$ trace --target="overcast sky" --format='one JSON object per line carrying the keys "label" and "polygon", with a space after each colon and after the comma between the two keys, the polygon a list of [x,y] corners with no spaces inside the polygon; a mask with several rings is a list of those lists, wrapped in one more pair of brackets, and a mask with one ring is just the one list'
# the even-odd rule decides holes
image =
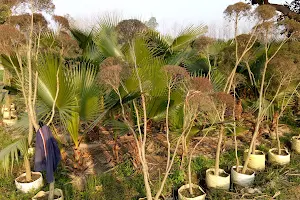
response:
{"label": "overcast sky", "polygon": [[[177,27],[193,24],[205,23],[206,25],[218,27],[219,28],[224,26],[223,13],[227,6],[238,2],[240,0],[108,0],[104,1],[100,0],[54,0],[54,4],[56,5],[56,14],[61,15],[69,14],[70,15],[77,20],[82,21],[89,21],[102,15],[113,12],[123,16],[123,18],[137,18],[143,21],[148,20],[151,16],[156,17],[159,24],[158,30],[165,32],[170,32]],[[284,3],[286,0],[269,0],[273,3]]]}

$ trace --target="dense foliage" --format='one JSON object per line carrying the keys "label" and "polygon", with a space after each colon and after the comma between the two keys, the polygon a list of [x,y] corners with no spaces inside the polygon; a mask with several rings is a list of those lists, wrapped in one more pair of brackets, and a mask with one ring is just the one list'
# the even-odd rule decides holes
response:
{"label": "dense foliage", "polygon": [[[51,1],[0,1],[0,61],[9,75],[6,88],[17,93],[18,104],[26,109],[18,111],[18,123],[12,128],[20,133],[19,139],[0,152],[1,166],[8,172],[19,157],[18,152],[29,161],[27,148],[32,146],[33,127],[38,130],[38,121],[48,122],[56,137],[62,150],[63,158],[62,171],[67,170],[68,177],[76,191],[84,192],[84,188],[94,187],[97,180],[104,185],[111,181],[105,174],[98,179],[89,177],[93,172],[94,162],[79,144],[93,142],[102,147],[101,158],[114,166],[121,165],[116,173],[127,188],[135,187],[142,194],[157,199],[163,194],[169,194],[172,186],[177,187],[184,181],[191,184],[193,169],[202,174],[203,167],[199,163],[199,159],[192,163],[198,148],[203,146],[202,139],[208,136],[218,140],[212,150],[216,162],[207,162],[211,168],[214,163],[215,175],[219,175],[219,168],[225,165],[222,153],[223,138],[240,137],[244,135],[248,148],[254,153],[264,133],[263,127],[267,127],[270,138],[275,131],[279,153],[282,145],[278,133],[279,121],[286,116],[298,117],[300,100],[299,95],[300,75],[300,30],[299,9],[299,1],[295,0],[286,9],[292,9],[288,13],[282,7],[265,1],[250,1],[260,5],[254,9],[250,5],[241,2],[228,6],[224,13],[234,27],[234,35],[232,39],[213,38],[206,35],[208,27],[203,25],[186,27],[175,36],[161,34],[155,29],[157,25],[155,18],[151,18],[146,24],[136,19],[120,19],[114,16],[108,16],[99,20],[92,30],[83,30],[70,24],[67,17],[52,15],[56,30],[49,28],[49,23],[40,11],[51,13],[55,7]],[[239,34],[241,20],[249,17],[255,18],[255,26],[247,33]],[[23,5],[30,9],[29,13],[15,15],[12,9]],[[283,16],[282,20],[278,20],[276,10],[282,12]],[[152,158],[160,161],[157,167],[153,167]],[[141,185],[129,184],[130,180],[135,180]],[[240,165],[236,148],[235,160]],[[244,170],[248,169],[245,161]],[[171,187],[165,186],[170,182]]]}

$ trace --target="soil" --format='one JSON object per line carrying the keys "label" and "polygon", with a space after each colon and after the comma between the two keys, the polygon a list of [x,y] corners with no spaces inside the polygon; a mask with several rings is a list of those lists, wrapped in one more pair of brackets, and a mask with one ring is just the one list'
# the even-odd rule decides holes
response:
{"label": "soil", "polygon": [[26,181],[26,176],[23,176],[17,179],[18,182],[23,183],[30,183],[35,181],[40,178],[40,175],[38,174],[31,174],[32,178],[32,180],[30,181]]}
{"label": "soil", "polygon": [[[288,154],[285,150],[281,150],[281,154],[280,155],[285,156],[289,155]],[[274,150],[271,152],[275,154],[278,155],[280,154],[278,154],[278,150]]]}
{"label": "soil", "polygon": [[224,173],[220,173],[219,176],[222,177],[228,177],[228,174],[223,172]]}
{"label": "soil", "polygon": [[[253,173],[253,171],[252,171],[248,169],[247,169],[245,173],[247,175],[252,175]],[[242,167],[239,167],[239,172],[237,173],[241,173],[243,169]],[[234,168],[234,171],[236,171],[236,168]]]}
{"label": "soil", "polygon": [[[41,197],[38,197],[35,199],[40,200],[48,200],[48,196],[50,195],[47,194]],[[58,195],[54,195],[54,200],[59,198],[62,196]]]}
{"label": "soil", "polygon": [[[224,172],[221,173],[220,172],[218,176],[223,177],[228,177],[228,174]],[[214,171],[209,172],[214,175],[215,175]]]}
{"label": "soil", "polygon": [[204,193],[198,188],[193,188],[193,190],[194,194],[192,195],[190,194],[189,189],[189,188],[182,190],[181,193],[184,197],[191,198],[197,197],[203,195]]}

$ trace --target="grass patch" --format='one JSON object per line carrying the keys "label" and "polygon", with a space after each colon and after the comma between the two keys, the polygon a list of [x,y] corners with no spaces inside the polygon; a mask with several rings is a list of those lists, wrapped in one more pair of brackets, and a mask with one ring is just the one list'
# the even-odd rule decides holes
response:
{"label": "grass patch", "polygon": [[17,140],[18,139],[13,139],[13,137],[12,137],[14,133],[11,131],[7,130],[3,127],[0,126],[0,151]]}

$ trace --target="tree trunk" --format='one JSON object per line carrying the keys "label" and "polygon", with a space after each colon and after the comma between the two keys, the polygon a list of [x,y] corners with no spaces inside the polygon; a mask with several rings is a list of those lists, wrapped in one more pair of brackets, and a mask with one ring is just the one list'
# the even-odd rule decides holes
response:
{"label": "tree trunk", "polygon": [[189,191],[192,196],[193,194],[192,184],[192,180],[191,167],[192,155],[190,155],[188,167],[188,173],[189,187]]}
{"label": "tree trunk", "polygon": [[28,182],[32,181],[31,171],[30,162],[28,156],[26,156],[24,157],[24,161],[26,176],[26,181]]}
{"label": "tree trunk", "polygon": [[219,136],[217,150],[216,155],[215,166],[215,170],[214,174],[217,175],[219,175],[219,170],[220,154],[222,141],[224,129],[224,125],[221,125],[219,133]]}
{"label": "tree trunk", "polygon": [[281,155],[281,148],[279,135],[278,130],[279,121],[277,119],[276,125],[276,129],[275,129],[277,141],[278,149],[278,155]]}
{"label": "tree trunk", "polygon": [[151,188],[149,183],[149,179],[148,168],[146,161],[142,161],[142,169],[143,173],[144,181],[146,192],[146,194],[147,200],[152,200],[152,195]]}
{"label": "tree trunk", "polygon": [[252,151],[250,151],[254,148],[252,147],[255,146],[256,137],[257,137],[259,131],[260,121],[257,121],[254,132],[251,143],[249,149],[245,162],[243,168],[242,173],[245,174],[247,170],[248,165],[250,160],[250,158]]}
{"label": "tree trunk", "polygon": [[256,149],[256,139],[253,143],[252,149],[249,149],[250,152],[255,155]]}
{"label": "tree trunk", "polygon": [[31,120],[29,120],[29,122],[27,123],[29,123],[28,138],[28,144],[30,148],[31,146],[31,145],[33,138],[33,130],[34,132],[33,127]]}
{"label": "tree trunk", "polygon": [[[236,103],[236,88],[234,83],[233,87],[233,91],[234,95],[233,94],[234,100],[233,117],[234,122],[233,126],[234,138],[235,151],[236,163],[236,170],[239,174],[239,165],[238,148],[237,140],[236,127],[236,120],[240,120],[241,116],[242,110],[243,109],[237,109],[236,106],[237,106]],[[238,106],[240,106],[237,108],[242,108],[241,101],[240,99],[238,102]],[[237,110],[241,111],[241,112],[236,112]]]}

